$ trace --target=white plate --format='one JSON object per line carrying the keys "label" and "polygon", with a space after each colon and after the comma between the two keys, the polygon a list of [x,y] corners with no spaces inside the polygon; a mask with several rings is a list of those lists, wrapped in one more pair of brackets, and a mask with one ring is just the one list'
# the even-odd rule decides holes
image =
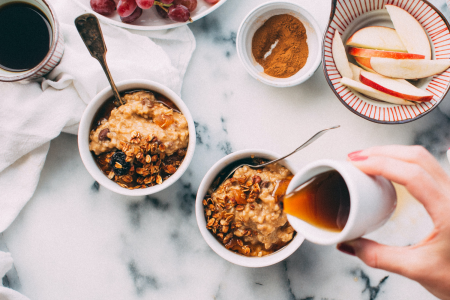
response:
{"label": "white plate", "polygon": [[[161,30],[179,27],[189,23],[190,22],[182,23],[173,21],[169,19],[165,19],[161,18],[154,7],[143,11],[142,15],[137,20],[131,24],[122,23],[119,16],[116,12],[109,16],[104,16],[93,11],[90,5],[90,0],[73,0],[77,3],[84,9],[95,14],[100,20],[120,27],[137,30]],[[214,5],[209,4],[202,0],[198,0],[197,8],[191,14],[191,19],[195,21],[207,15],[225,3],[227,0],[221,0]]]}

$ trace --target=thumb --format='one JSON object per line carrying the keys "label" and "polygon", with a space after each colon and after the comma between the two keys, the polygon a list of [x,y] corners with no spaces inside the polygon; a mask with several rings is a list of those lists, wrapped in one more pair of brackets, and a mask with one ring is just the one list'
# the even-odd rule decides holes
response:
{"label": "thumb", "polygon": [[362,238],[338,244],[337,249],[347,254],[354,255],[361,259],[365,264],[371,267],[384,270],[402,275],[406,277],[410,277],[411,267],[415,265],[412,251],[410,249],[403,247],[396,247],[383,245],[371,240]]}

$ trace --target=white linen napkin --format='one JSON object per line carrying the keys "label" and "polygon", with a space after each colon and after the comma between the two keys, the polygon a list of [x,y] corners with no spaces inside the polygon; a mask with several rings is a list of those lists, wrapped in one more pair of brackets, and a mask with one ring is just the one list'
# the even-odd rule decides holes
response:
{"label": "white linen napkin", "polygon": [[[16,291],[12,289],[3,286],[1,282],[1,280],[0,282],[0,300],[29,300],[29,298],[28,298]],[[12,267],[13,265],[13,260],[10,253],[2,252],[0,250],[0,281],[5,275]]]}
{"label": "white linen napkin", "polygon": [[[51,140],[59,135],[61,131],[76,134],[81,116],[87,104],[98,92],[109,85],[100,65],[89,53],[82,41],[74,25],[74,18],[86,12],[70,0],[51,0],[64,35],[65,49],[61,63],[45,78],[39,81],[25,84],[17,83],[0,83],[0,232],[4,231],[16,217],[35,191]],[[188,64],[196,45],[194,36],[187,26],[165,31],[131,33],[124,29],[107,24],[100,23],[108,51],[106,57],[112,75],[116,83],[128,79],[146,79],[156,81],[170,88],[180,95],[183,78]]]}

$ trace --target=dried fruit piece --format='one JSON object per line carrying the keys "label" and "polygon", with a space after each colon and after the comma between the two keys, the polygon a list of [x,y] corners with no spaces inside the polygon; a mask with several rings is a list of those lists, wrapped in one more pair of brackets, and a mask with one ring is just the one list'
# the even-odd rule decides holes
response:
{"label": "dried fruit piece", "polygon": [[129,172],[131,165],[129,162],[126,162],[126,155],[122,152],[118,151],[113,154],[111,158],[110,165],[115,174],[119,176],[124,175],[125,175]]}
{"label": "dried fruit piece", "polygon": [[104,128],[106,129],[101,130],[98,136],[98,138],[100,141],[104,141],[109,140],[109,137],[106,135],[110,132],[109,128]]}

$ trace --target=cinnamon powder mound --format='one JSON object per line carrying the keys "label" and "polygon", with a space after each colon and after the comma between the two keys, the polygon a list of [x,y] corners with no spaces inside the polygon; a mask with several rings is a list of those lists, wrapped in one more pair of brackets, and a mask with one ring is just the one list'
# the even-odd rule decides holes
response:
{"label": "cinnamon powder mound", "polygon": [[[279,78],[287,78],[297,73],[306,63],[309,53],[307,42],[307,37],[306,30],[302,22],[292,15],[286,14],[274,16],[268,19],[255,33],[252,40],[252,52],[255,59],[264,69],[264,73],[271,76]],[[265,55],[271,51],[270,55]],[[275,43],[277,45],[272,49]]]}

